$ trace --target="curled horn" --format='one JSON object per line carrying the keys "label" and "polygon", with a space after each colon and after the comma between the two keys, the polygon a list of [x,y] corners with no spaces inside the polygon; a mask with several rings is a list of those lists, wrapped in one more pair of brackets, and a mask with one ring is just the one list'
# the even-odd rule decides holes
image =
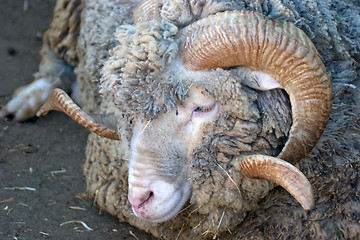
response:
{"label": "curled horn", "polygon": [[305,210],[310,210],[314,205],[314,199],[312,190],[311,185],[308,180],[305,176],[301,171],[291,164],[285,161],[278,158],[262,155],[250,155],[241,158],[238,166],[234,166],[239,170],[246,176],[250,178],[264,178],[272,181],[278,184],[288,191],[300,204]]}
{"label": "curled horn", "polygon": [[304,32],[295,27],[292,23],[268,19],[264,15],[254,12],[235,11],[220,13],[198,21],[183,29],[181,34],[178,53],[183,64],[190,70],[208,70],[216,68],[226,68],[236,66],[243,66],[255,71],[262,71],[276,79],[289,95],[292,109],[293,123],[289,133],[289,137],[282,151],[278,157],[291,163],[295,163],[305,157],[312,149],[319,139],[328,121],[331,109],[332,91],[331,77],[327,74],[324,65],[314,45]]}
{"label": "curled horn", "polygon": [[100,136],[105,137],[110,139],[119,140],[119,136],[118,133],[102,125],[95,122],[95,120],[86,113],[78,106],[74,102],[63,90],[56,88],[45,103],[39,110],[36,114],[38,117],[46,115],[50,110],[60,111],[65,113],[74,120],[84,127],[95,133]]}
{"label": "curled horn", "polygon": [[163,5],[163,0],[142,0],[136,7],[134,10],[133,14],[134,24],[136,24],[140,22],[146,22],[150,21],[154,19],[160,19],[160,15],[161,9]]}
{"label": "curled horn", "polygon": [[[178,53],[183,65],[187,68],[194,71],[239,66],[247,67],[251,70],[264,72],[276,79],[289,95],[292,109],[293,120],[288,139],[283,149],[277,158],[257,154],[253,157],[245,157],[239,160],[240,168],[244,175],[253,178],[265,178],[273,181],[286,188],[302,205],[306,209],[311,208],[314,200],[309,182],[301,180],[300,187],[293,185],[294,181],[286,177],[277,176],[275,169],[285,169],[289,172],[282,171],[282,175],[289,175],[300,176],[296,169],[284,165],[285,161],[294,164],[306,156],[316,144],[326,126],[331,111],[332,89],[331,78],[327,73],[324,65],[314,45],[304,32],[295,27],[292,23],[268,19],[262,14],[246,11],[233,11],[220,13],[198,21],[184,28],[181,33]],[[257,172],[247,170],[250,165],[252,170],[262,166]],[[296,179],[302,179],[306,177],[297,177]],[[271,163],[271,167],[264,167]],[[300,191],[306,191],[305,195]]]}

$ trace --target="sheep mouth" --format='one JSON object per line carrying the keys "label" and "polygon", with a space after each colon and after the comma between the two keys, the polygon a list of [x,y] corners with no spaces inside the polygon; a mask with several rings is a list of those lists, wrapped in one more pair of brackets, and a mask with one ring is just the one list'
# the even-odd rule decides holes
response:
{"label": "sheep mouth", "polygon": [[144,204],[137,212],[132,206],[132,210],[135,216],[145,221],[157,223],[164,222],[169,220],[176,216],[189,198],[190,194],[190,184],[186,183],[172,195],[171,199],[165,199],[158,201],[154,198],[150,200],[147,204]]}

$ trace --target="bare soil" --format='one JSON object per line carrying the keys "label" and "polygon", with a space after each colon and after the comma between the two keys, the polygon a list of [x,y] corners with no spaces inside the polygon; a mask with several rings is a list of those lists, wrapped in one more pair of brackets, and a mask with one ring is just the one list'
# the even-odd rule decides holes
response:
{"label": "bare soil", "polygon": [[[93,204],[91,199],[82,199],[86,194],[86,186],[82,171],[82,166],[85,157],[84,152],[88,132],[63,114],[53,112],[41,119],[35,118],[22,123],[0,119],[0,239],[127,239],[152,239],[151,236],[125,223],[119,223],[116,218],[100,211]],[[0,5],[0,107],[10,100],[12,94],[16,88],[32,81],[32,74],[37,71],[40,60],[39,52],[42,42],[42,35],[50,23],[55,0],[2,0]],[[28,7],[24,9],[24,3],[28,2]]]}

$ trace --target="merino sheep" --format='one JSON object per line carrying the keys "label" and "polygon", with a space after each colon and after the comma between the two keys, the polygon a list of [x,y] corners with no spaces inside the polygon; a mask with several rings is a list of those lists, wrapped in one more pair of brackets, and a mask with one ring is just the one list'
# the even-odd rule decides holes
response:
{"label": "merino sheep", "polygon": [[[352,105],[360,100],[355,93],[359,85],[360,37],[360,5],[355,1],[246,0],[242,1],[188,1],[174,0],[142,1],[136,8],[138,1],[95,1],[58,0],[52,25],[44,36],[43,60],[34,83],[17,92],[13,100],[2,109],[2,115],[14,114],[16,119],[21,120],[34,115],[44,100],[56,86],[69,88],[74,77],[69,65],[74,67],[81,96],[77,98],[85,111],[98,113],[90,116],[70,101],[62,91],[56,91],[40,111],[41,115],[52,109],[64,111],[95,133],[89,135],[84,168],[88,192],[100,208],[137,227],[165,239],[209,238],[214,237],[243,239],[356,239],[360,238],[359,135],[359,107]],[[301,206],[288,194],[272,182],[280,184],[294,196]],[[42,95],[32,95],[39,85],[43,87]],[[29,92],[32,99],[28,106],[23,102]],[[269,168],[273,174],[256,170]],[[280,87],[286,90],[260,91]],[[132,11],[136,25],[127,25],[132,23]],[[22,110],[18,105],[31,107]],[[330,121],[325,128],[331,110]],[[310,184],[314,192],[314,204]],[[291,164],[298,165],[301,172]]]}

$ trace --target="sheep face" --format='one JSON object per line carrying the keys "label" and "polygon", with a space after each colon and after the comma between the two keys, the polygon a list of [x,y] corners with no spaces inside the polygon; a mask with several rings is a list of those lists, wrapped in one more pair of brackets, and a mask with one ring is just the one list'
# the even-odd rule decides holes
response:
{"label": "sheep face", "polygon": [[188,93],[189,97],[179,105],[176,112],[172,111],[168,113],[160,114],[157,118],[150,121],[136,121],[133,130],[133,134],[130,146],[129,176],[128,180],[129,184],[128,197],[133,209],[134,214],[142,219],[154,222],[166,221],[176,215],[183,205],[188,200],[190,193],[190,185],[188,173],[186,166],[190,165],[185,163],[191,161],[192,152],[195,147],[199,145],[204,135],[214,130],[214,121],[216,120],[219,107],[219,103],[207,92],[201,86],[195,85],[189,89]]}

